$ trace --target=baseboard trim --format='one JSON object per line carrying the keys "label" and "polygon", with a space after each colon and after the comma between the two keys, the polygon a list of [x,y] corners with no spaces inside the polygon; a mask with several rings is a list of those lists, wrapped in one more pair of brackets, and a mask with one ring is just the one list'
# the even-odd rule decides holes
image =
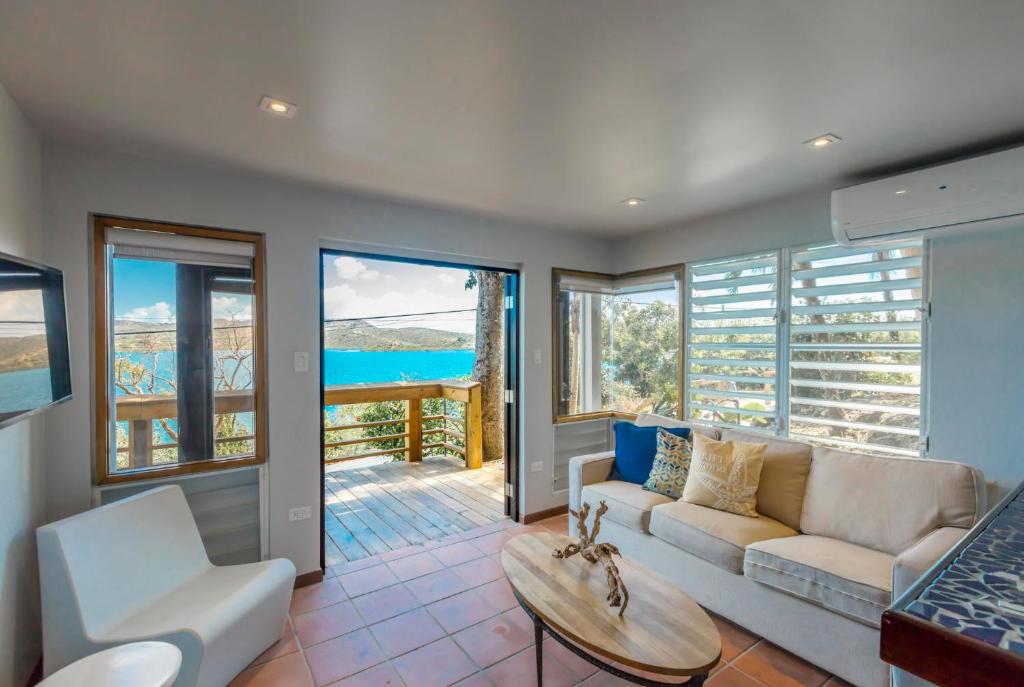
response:
{"label": "baseboard trim", "polygon": [[524,515],[522,519],[522,524],[528,524],[552,517],[564,514],[568,512],[568,504]]}
{"label": "baseboard trim", "polygon": [[324,574],[323,570],[314,570],[314,571],[298,575],[295,578],[294,588],[299,588],[320,583],[324,578]]}

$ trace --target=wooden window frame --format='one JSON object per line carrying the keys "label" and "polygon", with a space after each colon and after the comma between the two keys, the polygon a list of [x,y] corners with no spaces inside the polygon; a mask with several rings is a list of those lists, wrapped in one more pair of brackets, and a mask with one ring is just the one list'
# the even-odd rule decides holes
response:
{"label": "wooden window frame", "polygon": [[[170,477],[263,464],[267,458],[267,417],[265,239],[263,234],[234,230],[132,219],[101,215],[93,215],[93,302],[95,394],[94,399],[95,432],[94,455],[94,480],[97,485],[103,485]],[[110,301],[106,230],[113,227],[142,230],[193,237],[235,241],[252,244],[254,251],[253,265],[254,361],[254,451],[252,455],[209,459],[164,467],[145,468],[123,473],[112,473],[110,467],[110,399],[108,393],[110,351],[108,347],[111,310]]]}
{"label": "wooden window frame", "polygon": [[559,415],[559,359],[562,347],[562,336],[559,320],[558,298],[559,294],[559,277],[564,275],[605,279],[619,279],[671,272],[679,274],[678,302],[679,316],[679,339],[677,385],[679,396],[676,415],[677,419],[683,419],[683,405],[685,346],[685,264],[677,263],[658,267],[615,274],[556,267],[552,267],[551,278],[552,370],[552,421],[555,425],[609,418],[632,421],[636,419],[636,413],[613,410],[605,410],[567,415]]}

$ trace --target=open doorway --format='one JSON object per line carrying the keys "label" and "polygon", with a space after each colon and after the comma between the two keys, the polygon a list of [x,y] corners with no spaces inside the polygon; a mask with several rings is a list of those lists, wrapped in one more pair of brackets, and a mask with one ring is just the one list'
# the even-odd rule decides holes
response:
{"label": "open doorway", "polygon": [[325,567],[448,539],[517,517],[517,410],[518,272],[456,263],[432,262],[323,249],[321,255],[322,560]]}

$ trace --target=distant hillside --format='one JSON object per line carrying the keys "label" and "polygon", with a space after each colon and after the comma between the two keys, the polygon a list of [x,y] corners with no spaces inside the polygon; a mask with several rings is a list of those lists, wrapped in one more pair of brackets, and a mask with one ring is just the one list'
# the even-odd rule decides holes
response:
{"label": "distant hillside", "polygon": [[0,372],[8,372],[18,370],[44,368],[49,365],[45,335],[41,334],[16,338],[0,338]]}
{"label": "distant hillside", "polygon": [[[330,349],[379,351],[399,351],[473,349],[475,336],[468,334],[417,327],[401,328],[379,328],[361,319],[342,323],[333,323],[328,327],[325,338],[325,346]],[[135,352],[173,350],[175,346],[175,335],[172,324],[119,321],[115,330],[117,350]],[[49,365],[44,334],[17,338],[0,338],[0,373],[17,370],[43,368]],[[215,348],[222,350],[233,348],[251,350],[251,330],[246,322],[216,320],[215,325]]]}
{"label": "distant hillside", "polygon": [[[330,323],[325,334],[325,346],[330,349],[389,351],[470,349],[474,346],[474,335],[419,327],[395,328],[380,328],[363,319],[344,322]],[[117,326],[118,350],[129,351],[162,350],[173,350],[175,337],[172,325],[122,321]],[[215,325],[215,346],[219,349],[231,348],[232,344],[244,350],[251,349],[251,330],[246,322],[216,320]]]}
{"label": "distant hillside", "polygon": [[332,349],[381,351],[473,349],[475,337],[469,334],[417,327],[397,328],[383,328],[377,327],[364,320],[331,323],[325,333],[325,348]]}

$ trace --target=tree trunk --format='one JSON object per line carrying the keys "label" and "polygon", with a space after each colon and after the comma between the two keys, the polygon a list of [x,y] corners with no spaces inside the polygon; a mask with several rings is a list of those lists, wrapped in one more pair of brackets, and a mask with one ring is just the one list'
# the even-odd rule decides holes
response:
{"label": "tree trunk", "polygon": [[504,274],[480,270],[477,274],[478,302],[477,307],[475,357],[472,379],[481,383],[483,459],[487,461],[504,458],[505,441],[504,434]]}

